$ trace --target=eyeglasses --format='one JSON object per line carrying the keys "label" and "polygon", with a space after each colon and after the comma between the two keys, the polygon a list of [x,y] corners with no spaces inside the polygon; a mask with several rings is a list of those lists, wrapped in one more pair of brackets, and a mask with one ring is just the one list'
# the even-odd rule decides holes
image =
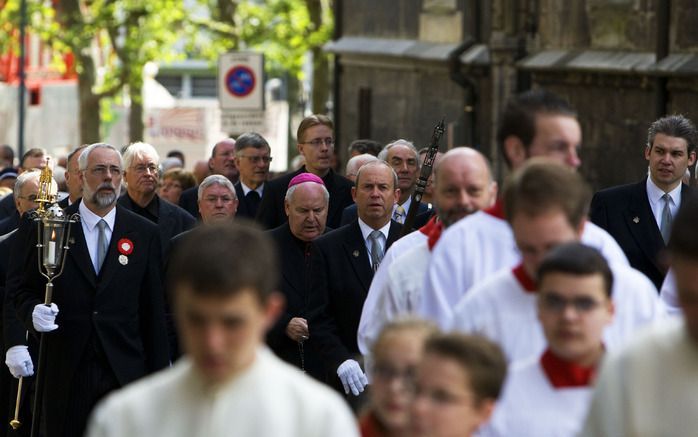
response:
{"label": "eyeglasses", "polygon": [[301,143],[302,144],[309,144],[315,147],[325,144],[329,146],[333,146],[335,144],[335,140],[330,137],[326,137],[328,138],[317,138],[310,141]]}
{"label": "eyeglasses", "polygon": [[228,204],[234,201],[235,199],[231,196],[216,196],[210,195],[212,196],[208,196],[204,197],[204,201],[208,203],[214,204],[218,202],[218,200],[221,200],[223,204]]}
{"label": "eyeglasses", "polygon": [[416,369],[413,367],[408,367],[402,370],[395,368],[395,367],[385,363],[375,363],[373,366],[372,373],[375,379],[388,382],[398,379],[405,384],[411,389],[414,383]]}
{"label": "eyeglasses", "polygon": [[264,164],[268,164],[272,161],[273,157],[267,156],[257,156],[242,155],[238,156],[241,158],[245,158],[247,159],[254,164],[259,164],[257,163],[263,162]]}
{"label": "eyeglasses", "polygon": [[540,296],[540,300],[542,308],[547,311],[559,313],[563,312],[567,307],[571,305],[577,313],[588,313],[602,304],[591,297],[578,297],[570,299],[566,299],[554,293],[547,293]]}
{"label": "eyeglasses", "polygon": [[158,171],[158,167],[154,164],[150,164],[146,165],[144,164],[140,164],[133,167],[132,167],[135,172],[139,174],[144,174],[147,170],[151,173],[157,173]]}
{"label": "eyeglasses", "polygon": [[110,166],[98,165],[89,170],[93,175],[98,176],[104,176],[109,173],[114,176],[120,175],[122,171],[120,167],[116,166]]}
{"label": "eyeglasses", "polygon": [[444,407],[448,405],[461,403],[464,402],[472,401],[473,395],[468,393],[460,394],[451,392],[444,388],[436,387],[428,389],[423,387],[417,386],[415,390],[416,392],[416,397],[428,400],[432,404]]}
{"label": "eyeglasses", "polygon": [[33,194],[32,195],[26,196],[17,196],[18,198],[26,200],[30,202],[36,202],[36,201],[38,198],[38,196]]}

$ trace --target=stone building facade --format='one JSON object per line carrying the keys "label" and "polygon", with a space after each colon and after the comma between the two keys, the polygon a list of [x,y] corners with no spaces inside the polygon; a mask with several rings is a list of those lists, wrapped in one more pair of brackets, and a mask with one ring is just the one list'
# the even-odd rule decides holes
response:
{"label": "stone building facade", "polygon": [[[428,144],[434,125],[444,116],[448,127],[441,149],[466,144],[475,146],[491,158],[500,180],[506,172],[495,141],[495,127],[501,107],[513,93],[534,87],[546,87],[564,96],[578,109],[583,132],[582,171],[595,189],[641,179],[647,168],[643,153],[647,128],[652,121],[665,113],[683,113],[698,123],[698,2],[688,0],[335,0],[336,38],[324,48],[335,55],[335,112],[340,144],[346,146],[355,138],[369,137],[385,143],[400,136],[414,141],[418,147]],[[346,147],[337,148],[341,159],[346,158]]]}

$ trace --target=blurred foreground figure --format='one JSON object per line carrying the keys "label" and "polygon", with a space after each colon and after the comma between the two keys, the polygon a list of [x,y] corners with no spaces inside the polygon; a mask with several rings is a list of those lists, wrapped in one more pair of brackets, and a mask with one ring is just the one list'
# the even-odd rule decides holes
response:
{"label": "blurred foreground figure", "polygon": [[[169,279],[174,298],[179,333],[186,355],[168,369],[110,396],[95,412],[88,431],[89,437],[106,436],[241,436],[269,437],[358,436],[356,424],[348,408],[337,394],[277,358],[261,344],[266,331],[274,322],[283,307],[283,298],[274,291],[278,281],[277,262],[272,242],[257,229],[237,224],[217,224],[195,228],[173,255]],[[230,253],[240,253],[246,256],[232,257]]]}
{"label": "blurred foreground figure", "polygon": [[672,268],[674,272],[679,301],[684,317],[671,319],[642,334],[624,350],[611,355],[603,364],[588,417],[581,436],[636,436],[659,437],[695,435],[698,424],[698,417],[695,413],[695,395],[698,390],[698,231],[695,224],[698,220],[698,199],[693,194],[685,199],[674,221],[669,246]]}

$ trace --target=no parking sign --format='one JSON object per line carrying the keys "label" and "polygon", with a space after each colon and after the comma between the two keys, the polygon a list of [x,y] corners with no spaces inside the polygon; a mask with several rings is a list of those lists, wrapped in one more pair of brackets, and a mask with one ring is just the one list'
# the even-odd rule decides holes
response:
{"label": "no parking sign", "polygon": [[259,53],[243,52],[233,52],[222,55],[219,59],[218,91],[220,106],[222,110],[241,110],[262,111],[264,107],[264,84],[263,55]]}

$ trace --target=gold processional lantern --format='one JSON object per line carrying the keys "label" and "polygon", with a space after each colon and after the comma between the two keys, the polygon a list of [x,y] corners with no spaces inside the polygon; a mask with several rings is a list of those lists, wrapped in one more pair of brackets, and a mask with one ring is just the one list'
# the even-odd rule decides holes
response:
{"label": "gold processional lantern", "polygon": [[[53,280],[62,274],[66,253],[69,248],[71,226],[79,220],[79,214],[67,216],[64,211],[56,202],[56,196],[53,192],[54,184],[50,168],[47,162],[46,167],[42,170],[39,181],[39,188],[36,201],[39,205],[35,211],[31,213],[31,217],[37,226],[38,237],[36,246],[38,251],[38,265],[39,271],[47,280],[44,304],[50,307],[52,299]],[[45,364],[46,358],[44,335],[42,333],[39,351],[39,361],[36,371],[36,388],[32,429],[31,435],[37,435],[43,390],[43,380],[41,370]],[[18,416],[21,396],[23,378],[19,379],[14,418],[10,423],[11,427],[15,430],[21,426]]]}

